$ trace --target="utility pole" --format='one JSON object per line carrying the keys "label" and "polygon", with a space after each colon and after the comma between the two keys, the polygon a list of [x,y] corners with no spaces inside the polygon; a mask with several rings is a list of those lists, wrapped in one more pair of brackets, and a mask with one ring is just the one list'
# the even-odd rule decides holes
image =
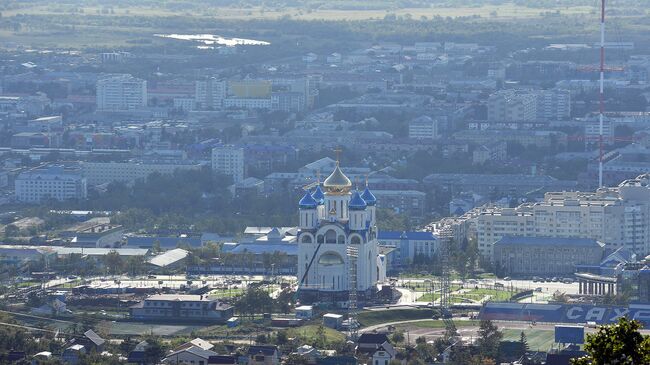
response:
{"label": "utility pole", "polygon": [[600,32],[600,78],[599,101],[599,188],[603,188],[603,160],[604,156],[603,147],[604,121],[605,102],[604,97],[604,86],[605,64],[605,12],[606,0],[601,0],[601,9]]}

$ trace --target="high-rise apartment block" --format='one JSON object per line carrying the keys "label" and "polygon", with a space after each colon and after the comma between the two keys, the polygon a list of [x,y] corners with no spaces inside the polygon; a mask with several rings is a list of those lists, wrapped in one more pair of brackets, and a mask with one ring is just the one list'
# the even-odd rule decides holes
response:
{"label": "high-rise apartment block", "polygon": [[213,171],[219,173],[233,177],[232,178],[235,183],[242,181],[244,178],[245,173],[244,158],[244,149],[240,147],[229,145],[223,145],[214,148],[212,151],[212,167]]}
{"label": "high-rise apartment block", "polygon": [[97,84],[96,97],[97,109],[104,111],[124,111],[137,109],[147,106],[147,81],[136,78],[130,75],[117,75],[98,80]]}

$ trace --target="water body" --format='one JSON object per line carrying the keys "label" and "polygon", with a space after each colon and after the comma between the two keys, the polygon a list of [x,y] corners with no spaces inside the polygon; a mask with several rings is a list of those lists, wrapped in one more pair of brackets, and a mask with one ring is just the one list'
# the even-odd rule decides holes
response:
{"label": "water body", "polygon": [[270,42],[241,38],[232,38],[209,34],[154,34],[155,37],[168,38],[202,43],[203,45],[197,47],[202,49],[206,49],[216,45],[227,46],[247,45],[258,46],[267,46],[271,44]]}

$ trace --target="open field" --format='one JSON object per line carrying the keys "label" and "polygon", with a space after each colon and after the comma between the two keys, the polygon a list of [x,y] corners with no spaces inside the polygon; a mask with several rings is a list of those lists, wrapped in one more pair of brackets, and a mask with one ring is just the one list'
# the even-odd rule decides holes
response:
{"label": "open field", "polygon": [[[548,351],[551,346],[554,342],[554,331],[552,330],[526,329],[522,331],[525,333],[530,350],[537,351]],[[522,330],[514,329],[503,329],[504,340],[513,341],[519,341]]]}
{"label": "open field", "polygon": [[[298,337],[309,343],[314,342],[318,340],[318,325],[306,325],[301,327],[295,328],[291,328],[287,330],[287,334],[289,338],[293,338]],[[331,328],[323,327],[324,332],[324,336],[327,342],[338,342],[345,341],[346,336],[342,333]]]}
{"label": "open field", "polygon": [[355,20],[378,19],[383,18],[388,14],[416,19],[423,17],[469,17],[502,18],[506,19],[539,17],[549,12],[559,12],[566,15],[577,14],[588,14],[593,12],[593,8],[584,6],[560,7],[549,9],[534,8],[513,4],[506,5],[463,6],[453,7],[424,7],[399,9],[388,6],[371,6],[355,9],[311,7],[307,8],[290,7],[281,9],[274,7],[249,7],[245,8],[229,7],[212,7],[194,8],[190,5],[184,9],[154,8],[135,6],[112,7],[47,5],[26,6],[20,9],[5,11],[3,15],[10,16],[19,14],[38,15],[75,14],[82,16],[87,15],[116,16],[191,16],[201,18],[230,19],[275,19],[286,17],[302,20]]}
{"label": "open field", "polygon": [[390,322],[423,319],[430,319],[434,312],[430,309],[393,309],[395,310],[381,311],[367,311],[359,313],[357,318],[360,324],[365,327]]}

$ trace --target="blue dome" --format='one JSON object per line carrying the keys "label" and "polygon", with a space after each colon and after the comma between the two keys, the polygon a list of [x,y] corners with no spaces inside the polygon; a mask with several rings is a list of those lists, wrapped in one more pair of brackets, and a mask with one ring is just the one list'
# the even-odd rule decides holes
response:
{"label": "blue dome", "polygon": [[319,205],[324,204],[325,195],[324,194],[320,186],[321,185],[318,185],[312,195],[313,198]]}
{"label": "blue dome", "polygon": [[361,196],[358,191],[355,191],[348,205],[350,210],[363,210],[365,209],[367,205],[363,198]]}
{"label": "blue dome", "polygon": [[369,189],[367,186],[366,188],[362,194],[361,196],[368,206],[373,206],[376,204],[377,200],[376,198]]}
{"label": "blue dome", "polygon": [[307,191],[304,196],[299,202],[299,207],[302,209],[314,209],[316,208],[318,204],[317,202],[308,191]]}

